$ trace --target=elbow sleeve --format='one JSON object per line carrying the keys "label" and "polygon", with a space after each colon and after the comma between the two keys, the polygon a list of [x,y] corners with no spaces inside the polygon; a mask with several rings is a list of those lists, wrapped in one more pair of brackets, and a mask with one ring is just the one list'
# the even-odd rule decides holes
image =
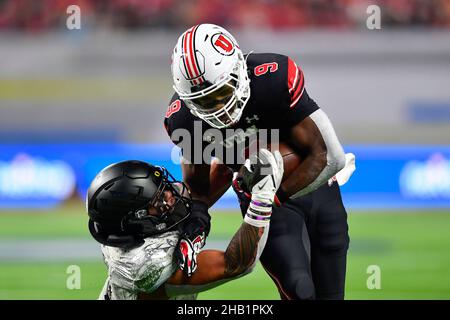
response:
{"label": "elbow sleeve", "polygon": [[327,151],[327,159],[328,175],[333,176],[345,166],[345,154],[343,148],[338,139],[334,129],[329,119],[325,113],[320,108],[310,115],[310,117],[314,122],[321,133],[323,139],[325,143]]}

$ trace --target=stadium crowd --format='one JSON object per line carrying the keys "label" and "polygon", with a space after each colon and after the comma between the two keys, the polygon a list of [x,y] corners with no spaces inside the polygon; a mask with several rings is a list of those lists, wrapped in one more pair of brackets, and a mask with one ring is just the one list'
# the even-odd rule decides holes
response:
{"label": "stadium crowd", "polygon": [[190,1],[180,0],[14,0],[0,0],[0,30],[22,30],[34,32],[58,28],[65,23],[67,6],[73,4],[79,5],[90,26],[121,29],[166,28],[181,28],[201,22],[212,22],[226,27],[247,28],[290,29],[323,27],[328,28],[357,28],[365,25],[366,9],[370,4],[376,4],[381,7],[383,27],[417,27],[450,28],[450,0],[226,0],[194,0]]}

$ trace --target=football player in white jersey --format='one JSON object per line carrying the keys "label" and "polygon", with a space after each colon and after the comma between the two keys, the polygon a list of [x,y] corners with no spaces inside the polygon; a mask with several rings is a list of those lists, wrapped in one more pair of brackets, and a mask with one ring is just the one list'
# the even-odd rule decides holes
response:
{"label": "football player in white jersey", "polygon": [[[126,161],[113,164],[103,169],[93,180],[88,190],[86,203],[89,216],[89,230],[95,240],[101,243],[101,248],[108,271],[108,276],[99,299],[195,299],[198,292],[206,290],[251,272],[257,262],[266,242],[274,197],[283,176],[283,161],[279,152],[272,153],[262,149],[256,162],[247,161],[244,168],[245,173],[253,183],[252,202],[242,224],[233,237],[225,251],[213,250],[204,250],[199,252],[203,245],[201,236],[191,241],[180,237],[180,228],[188,219],[191,212],[191,198],[186,186],[181,182],[175,180],[166,169],[139,161]],[[189,260],[187,264],[196,264],[196,272],[190,277],[178,267],[177,255],[186,256],[188,251],[196,253],[197,259]]]}

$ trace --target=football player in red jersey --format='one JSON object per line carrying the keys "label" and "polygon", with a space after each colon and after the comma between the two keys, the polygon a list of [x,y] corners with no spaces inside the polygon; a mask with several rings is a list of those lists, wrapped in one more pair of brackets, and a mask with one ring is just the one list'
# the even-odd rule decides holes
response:
{"label": "football player in red jersey", "polygon": [[[223,28],[212,24],[200,24],[192,27],[181,35],[173,51],[171,68],[175,91],[163,124],[173,142],[183,149],[183,180],[189,187],[195,199],[191,223],[187,223],[183,237],[189,241],[199,236],[204,237],[208,235],[210,219],[207,209],[226,191],[231,182],[229,169],[237,172],[242,164],[236,151],[249,136],[263,130],[276,131],[280,141],[289,144],[302,158],[301,164],[284,180],[276,195],[282,206],[272,208],[277,214],[272,221],[267,244],[261,258],[262,265],[274,281],[283,299],[344,299],[346,260],[349,241],[346,209],[343,205],[338,184],[331,178],[345,166],[346,157],[332,125],[327,116],[309,96],[305,88],[305,77],[300,67],[289,56],[273,53],[251,53],[244,55],[233,36]],[[264,209],[256,202],[249,200],[239,184],[235,184],[243,214]],[[212,144],[223,146],[223,151],[212,154],[220,159],[222,164],[213,166],[202,154]],[[190,275],[195,269],[185,267],[185,262],[193,258],[185,256],[180,265]],[[193,143],[186,145],[187,139],[183,132],[189,132]],[[227,138],[217,144],[217,131]],[[237,130],[230,136],[230,129]],[[194,142],[200,138],[200,145]]]}

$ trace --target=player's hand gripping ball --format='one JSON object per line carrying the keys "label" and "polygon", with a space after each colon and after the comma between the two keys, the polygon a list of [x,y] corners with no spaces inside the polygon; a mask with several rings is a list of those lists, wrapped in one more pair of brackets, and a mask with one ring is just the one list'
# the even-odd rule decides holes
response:
{"label": "player's hand gripping ball", "polygon": [[[296,151],[290,146],[286,143],[282,143],[278,144],[269,146],[269,150],[275,151],[278,150],[282,156],[283,162],[283,169],[282,186],[284,181],[295,171],[300,164],[301,164],[302,160],[297,151]],[[251,191],[246,185],[243,180],[243,174],[245,166],[243,166],[239,172],[235,177],[232,185],[234,190],[238,197],[240,204],[242,212],[246,212],[247,208],[250,203],[251,197],[252,196]]]}
{"label": "player's hand gripping ball", "polygon": [[279,151],[271,152],[266,149],[260,149],[259,153],[252,158],[252,156],[246,160],[242,169],[242,173],[241,177],[242,181],[241,185],[245,186],[245,190],[250,190],[252,200],[268,204],[272,204],[277,190],[281,183],[284,171],[283,166],[283,159]]}

